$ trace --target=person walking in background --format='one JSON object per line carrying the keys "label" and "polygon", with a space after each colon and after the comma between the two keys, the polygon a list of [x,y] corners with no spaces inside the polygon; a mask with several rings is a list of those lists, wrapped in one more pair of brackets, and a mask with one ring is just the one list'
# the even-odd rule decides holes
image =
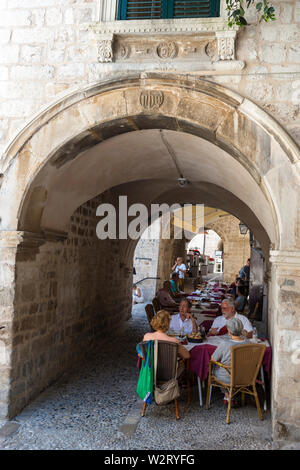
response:
{"label": "person walking in background", "polygon": [[186,270],[186,266],[183,262],[183,258],[182,257],[178,257],[175,262],[175,263],[172,267],[172,271],[176,272],[179,276],[178,283],[178,287],[183,293],[184,291],[184,282]]}
{"label": "person walking in background", "polygon": [[246,296],[248,296],[249,290],[250,272],[250,257],[247,261],[247,264],[241,268],[240,273],[240,277],[243,282],[244,280],[244,285],[246,289]]}
{"label": "person walking in background", "polygon": [[134,305],[138,303],[143,303],[144,301],[144,299],[142,289],[135,284],[134,284],[132,288],[132,305]]}

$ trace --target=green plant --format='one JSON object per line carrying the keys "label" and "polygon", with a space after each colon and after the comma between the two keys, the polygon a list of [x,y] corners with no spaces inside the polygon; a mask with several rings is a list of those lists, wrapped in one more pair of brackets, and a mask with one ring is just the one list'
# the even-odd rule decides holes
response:
{"label": "green plant", "polygon": [[226,9],[228,12],[228,25],[231,27],[235,25],[239,26],[248,25],[247,21],[245,17],[245,8],[249,8],[251,4],[255,4],[256,9],[259,14],[259,22],[263,21],[267,22],[276,20],[275,13],[275,8],[270,4],[268,0],[239,0],[241,1],[233,0],[226,0]]}

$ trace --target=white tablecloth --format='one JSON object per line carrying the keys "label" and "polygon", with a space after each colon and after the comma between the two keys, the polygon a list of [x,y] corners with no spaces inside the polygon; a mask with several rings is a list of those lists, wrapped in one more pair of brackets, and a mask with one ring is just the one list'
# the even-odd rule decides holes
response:
{"label": "white tablecloth", "polygon": [[[224,335],[220,336],[213,336],[208,338],[201,343],[188,343],[187,345],[183,345],[189,352],[193,347],[198,346],[202,346],[206,344],[210,344],[216,346],[217,346],[224,341],[226,341],[230,340],[230,339],[229,335]],[[264,344],[268,347],[270,346],[268,340],[259,340],[259,343]]]}

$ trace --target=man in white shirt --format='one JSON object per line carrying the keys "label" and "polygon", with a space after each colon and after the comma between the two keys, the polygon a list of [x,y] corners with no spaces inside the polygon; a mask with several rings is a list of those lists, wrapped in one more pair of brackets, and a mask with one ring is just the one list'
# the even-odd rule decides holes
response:
{"label": "man in white shirt", "polygon": [[171,316],[170,327],[169,325],[169,330],[173,330],[176,333],[180,333],[181,330],[185,334],[197,333],[197,324],[195,320],[189,311],[189,305],[187,300],[183,299],[180,303],[179,309],[179,313]]}
{"label": "man in white shirt", "polygon": [[224,299],[222,303],[222,316],[216,317],[213,323],[211,328],[208,333],[208,336],[212,336],[217,335],[222,328],[226,326],[227,320],[234,317],[241,320],[244,328],[242,332],[242,335],[247,338],[252,338],[253,334],[253,328],[250,322],[246,316],[239,314],[235,311],[235,305],[233,301],[229,299]]}
{"label": "man in white shirt", "polygon": [[183,259],[182,257],[178,257],[175,262],[175,263],[172,267],[172,271],[173,271],[179,274],[178,286],[181,291],[184,291],[184,280],[186,271],[186,267],[184,263],[183,264]]}

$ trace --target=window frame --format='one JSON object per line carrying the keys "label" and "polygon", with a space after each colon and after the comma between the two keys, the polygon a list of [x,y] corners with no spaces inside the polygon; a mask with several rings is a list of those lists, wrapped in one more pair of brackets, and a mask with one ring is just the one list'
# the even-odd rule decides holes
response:
{"label": "window frame", "polygon": [[[193,16],[181,17],[174,16],[174,4],[175,0],[161,0],[162,4],[162,14],[160,18],[154,18],[150,21],[165,20],[171,20],[197,18],[197,19],[210,18],[218,18],[222,16],[222,0],[210,0],[211,2],[210,16],[197,17]],[[129,18],[127,18],[127,5],[128,0],[117,0],[116,10],[116,16],[118,21],[134,21]],[[135,21],[144,21],[147,19],[140,18],[139,20],[135,19]],[[218,16],[213,15],[214,12],[218,12]]]}

